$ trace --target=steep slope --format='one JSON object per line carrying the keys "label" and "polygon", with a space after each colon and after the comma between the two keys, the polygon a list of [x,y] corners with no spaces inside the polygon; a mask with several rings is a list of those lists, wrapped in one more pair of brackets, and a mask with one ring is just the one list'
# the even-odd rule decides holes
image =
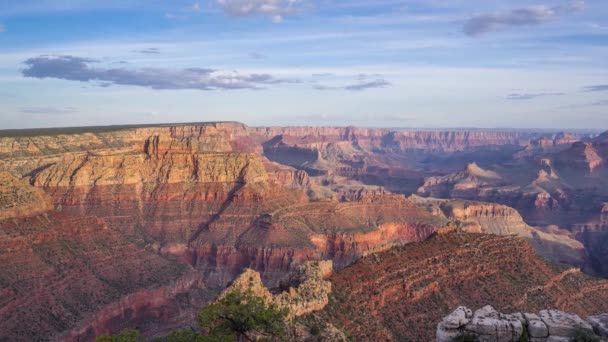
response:
{"label": "steep slope", "polygon": [[479,307],[490,304],[502,312],[526,311],[533,312],[549,307],[585,316],[608,311],[608,281],[593,278],[573,269],[568,269],[550,264],[537,256],[529,244],[522,239],[514,237],[450,232],[432,237],[425,242],[410,244],[366,257],[332,276],[333,292],[328,306],[325,310],[325,317],[336,326],[349,333],[355,340],[368,341],[388,340],[403,341],[433,341],[436,323],[447,313],[451,312],[458,306]]}
{"label": "steep slope", "polygon": [[49,197],[45,194],[43,190],[33,187],[7,172],[0,172],[0,220],[33,216],[45,213],[53,209],[53,206]]}
{"label": "steep slope", "polygon": [[[78,128],[0,132],[0,205],[0,223],[8,236],[0,253],[7,261],[5,274],[15,274],[27,290],[16,292],[8,280],[6,304],[0,308],[6,331],[13,337],[20,333],[17,323],[22,319],[40,321],[32,338],[39,335],[89,339],[102,332],[137,326],[149,337],[184,323],[208,296],[224,287],[246,267],[259,271],[266,286],[276,286],[305,261],[331,259],[339,270],[363,256],[409,242],[422,241],[449,222],[447,216],[436,215],[401,195],[389,192],[411,193],[421,185],[424,177],[464,167],[468,160],[480,160],[479,165],[508,160],[531,139],[546,135],[537,133],[497,132],[427,132],[348,128],[252,128],[236,122],[193,124]],[[466,170],[472,178],[491,184],[512,181],[502,170],[487,170],[472,164]],[[561,186],[550,171],[533,184],[536,174],[522,183],[530,189],[552,186],[551,197]],[[31,292],[41,305],[32,304],[8,316],[14,306],[27,301]],[[508,231],[512,222],[499,229],[480,219],[478,225]],[[69,298],[80,298],[84,292],[83,302],[71,303]],[[40,247],[45,254],[36,254]],[[48,287],[53,293],[42,292]]]}
{"label": "steep slope", "polygon": [[[0,199],[17,192],[19,201],[11,201],[11,209],[3,212],[0,225],[0,340],[21,341],[54,341],[71,329],[81,329],[75,336],[91,338],[101,333],[136,325],[145,324],[171,327],[171,321],[180,317],[192,318],[194,313],[182,309],[177,296],[196,288],[204,289],[199,276],[189,271],[187,266],[175,260],[165,259],[145,248],[143,241],[131,241],[115,230],[110,228],[101,218],[88,216],[77,216],[52,211],[49,198],[40,190],[9,175],[3,175],[3,180],[9,179],[11,187],[5,182],[0,189]],[[198,300],[194,296],[189,299],[195,304]]]}
{"label": "steep slope", "polygon": [[344,201],[311,201],[305,192],[313,185],[307,172],[267,161],[244,125],[230,123],[187,126],[135,128],[51,136],[26,135],[1,139],[2,203],[7,209],[0,220],[6,244],[0,253],[6,261],[4,274],[11,276],[6,282],[6,299],[0,310],[5,335],[13,339],[22,332],[19,322],[25,320],[37,322],[23,339],[53,339],[61,335],[67,340],[90,340],[101,333],[114,332],[126,327],[138,327],[146,337],[164,333],[170,328],[191,321],[194,313],[212,294],[220,290],[245,268],[259,270],[266,285],[275,286],[304,261],[333,259],[339,269],[367,253],[400,244],[423,240],[445,224],[445,220],[431,215],[400,195],[390,195],[383,192],[355,195]]}

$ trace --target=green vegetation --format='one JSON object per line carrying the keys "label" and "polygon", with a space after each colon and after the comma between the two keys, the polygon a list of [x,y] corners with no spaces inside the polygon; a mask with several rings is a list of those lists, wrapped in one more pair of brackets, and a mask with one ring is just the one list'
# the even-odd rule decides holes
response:
{"label": "green vegetation", "polygon": [[208,305],[202,308],[198,315],[198,323],[203,333],[209,336],[217,336],[217,341],[250,340],[249,335],[260,335],[269,339],[282,337],[285,333],[285,319],[287,315],[287,310],[279,308],[273,305],[266,304],[262,298],[254,295],[251,291],[241,292],[237,290],[229,293],[219,301]]}
{"label": "green vegetation", "polygon": [[[251,291],[241,292],[237,290],[229,293],[218,301],[204,306],[197,315],[197,319],[201,334],[189,329],[181,330],[175,330],[166,336],[166,342],[225,342],[263,340],[268,341],[280,340],[286,333],[286,318],[288,313],[286,309],[280,309],[274,305],[265,303],[264,299],[255,295]],[[112,336],[100,336],[96,342],[134,342],[141,341],[138,332],[133,330],[125,330],[118,335]]]}
{"label": "green vegetation", "polygon": [[99,342],[138,342],[140,341],[139,332],[136,330],[123,330],[120,334],[111,336],[104,335],[97,338],[96,341]]}
{"label": "green vegetation", "polygon": [[166,338],[166,342],[196,342],[205,341],[202,336],[190,329],[184,329],[182,330],[174,330],[169,333]]}

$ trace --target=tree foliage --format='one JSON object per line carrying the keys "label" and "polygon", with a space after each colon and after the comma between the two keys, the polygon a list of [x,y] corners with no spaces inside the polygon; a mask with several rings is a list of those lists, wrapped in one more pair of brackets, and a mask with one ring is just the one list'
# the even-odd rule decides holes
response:
{"label": "tree foliage", "polygon": [[190,329],[185,329],[181,330],[172,330],[166,337],[166,342],[200,342],[204,341],[202,336]]}
{"label": "tree foliage", "polygon": [[[243,292],[236,290],[227,294],[218,301],[204,306],[198,313],[197,318],[201,334],[189,329],[171,331],[166,337],[166,342],[227,342],[261,340],[276,340],[284,336],[286,329],[285,319],[288,313],[286,309],[280,309],[275,305],[266,303],[263,298],[257,296],[250,290]],[[139,332],[135,330],[125,330],[118,335],[110,336],[102,336],[97,338],[97,342],[139,342]]]}
{"label": "tree foliage", "polygon": [[283,336],[285,332],[285,319],[287,315],[287,310],[278,308],[274,305],[265,303],[264,299],[257,296],[250,291],[243,292],[236,290],[229,293],[217,302],[207,305],[200,310],[198,314],[198,323],[203,334],[208,336],[218,338],[213,341],[251,340],[251,336],[256,335],[267,338],[279,338]]}

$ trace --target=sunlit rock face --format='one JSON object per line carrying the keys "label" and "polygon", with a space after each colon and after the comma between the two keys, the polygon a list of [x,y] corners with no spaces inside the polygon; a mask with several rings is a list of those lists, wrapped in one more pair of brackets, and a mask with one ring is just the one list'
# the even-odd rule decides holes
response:
{"label": "sunlit rock face", "polygon": [[[331,260],[337,271],[364,257],[404,244],[423,241],[455,220],[460,230],[496,234],[517,234],[528,240],[535,250],[547,259],[601,273],[605,227],[603,223],[603,203],[596,203],[600,188],[588,192],[596,197],[589,199],[579,189],[604,179],[604,141],[598,138],[583,140],[581,136],[526,132],[438,131],[403,131],[383,129],[304,127],[249,127],[235,122],[215,123],[135,127],[56,129],[0,134],[0,224],[3,228],[7,274],[12,275],[2,286],[7,305],[0,313],[4,319],[2,333],[12,339],[22,333],[17,323],[26,318],[40,321],[29,339],[89,340],[97,335],[137,326],[145,336],[155,336],[192,321],[197,308],[209,301],[247,267],[259,273],[264,286],[275,287],[288,279],[290,273],[308,261]],[[406,196],[418,191],[422,196],[461,197],[476,201],[422,203]],[[18,310],[28,293],[35,293],[31,310]]]}
{"label": "sunlit rock face", "polygon": [[[137,128],[48,135],[27,135],[0,138],[1,197],[4,208],[0,217],[5,248],[6,275],[20,282],[7,281],[4,290],[7,306],[2,312],[3,322],[2,337],[13,338],[25,333],[19,322],[30,319],[38,323],[23,336],[32,339],[90,340],[99,334],[116,332],[125,327],[138,327],[146,337],[159,335],[174,327],[193,321],[195,311],[246,268],[256,269],[267,286],[276,286],[305,261],[332,259],[336,268],[342,268],[364,255],[396,245],[424,240],[447,221],[433,216],[401,195],[392,195],[354,181],[349,188],[329,188],[320,180],[312,181],[306,170],[270,161],[264,154],[265,135],[236,122],[214,124]],[[315,192],[315,201],[311,200],[310,191]]]}

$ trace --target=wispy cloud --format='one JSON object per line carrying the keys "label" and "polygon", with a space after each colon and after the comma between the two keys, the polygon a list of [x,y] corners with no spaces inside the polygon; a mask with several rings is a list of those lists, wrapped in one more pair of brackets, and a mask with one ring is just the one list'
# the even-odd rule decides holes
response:
{"label": "wispy cloud", "polygon": [[554,6],[538,5],[515,9],[508,11],[492,13],[487,13],[475,16],[466,21],[463,28],[464,33],[470,36],[475,36],[509,27],[526,26],[532,26],[541,24],[559,19],[563,15],[573,13],[584,9],[586,3],[582,0],[578,0],[566,4]]}
{"label": "wispy cloud", "polygon": [[255,59],[263,59],[267,58],[267,56],[261,53],[257,52],[252,52],[248,55],[252,58]]}
{"label": "wispy cloud", "polygon": [[146,48],[137,50],[133,50],[132,52],[144,54],[158,54],[160,53],[160,49],[153,47],[148,47],[150,48]]}
{"label": "wispy cloud", "polygon": [[305,0],[216,0],[216,2],[224,11],[226,13],[233,16],[241,16],[262,15],[271,17],[274,22],[278,23],[283,21],[283,17],[286,15],[292,14],[297,11],[297,6],[301,4]]}
{"label": "wispy cloud", "polygon": [[562,96],[566,94],[562,93],[514,93],[506,96],[507,101],[508,100],[529,100],[542,97],[557,96]]}
{"label": "wispy cloud", "polygon": [[6,31],[6,27],[2,24],[0,24],[0,33],[2,33]]}
{"label": "wispy cloud", "polygon": [[608,100],[601,100],[590,104],[590,106],[596,106],[594,107],[603,106],[608,106]]}
{"label": "wispy cloud", "polygon": [[78,109],[73,107],[26,107],[20,109],[20,112],[25,114],[42,115],[61,115],[72,114],[78,112]]}
{"label": "wispy cloud", "polygon": [[203,68],[170,69],[160,68],[145,68],[135,69],[92,67],[98,61],[93,59],[71,56],[53,56],[43,55],[38,57],[31,58],[23,62],[27,66],[22,72],[23,76],[40,79],[51,78],[85,82],[98,81],[105,87],[112,85],[125,85],[145,87],[155,89],[191,89],[206,90],[229,89],[261,89],[268,85],[283,83],[296,83],[298,80],[280,79],[267,74],[240,74],[236,72],[221,72],[213,69]]}
{"label": "wispy cloud", "polygon": [[201,7],[200,2],[198,2],[194,3],[191,7],[191,10],[195,12],[199,12],[201,11]]}
{"label": "wispy cloud", "polygon": [[346,86],[347,87],[344,87],[345,90],[354,91],[360,91],[373,88],[382,88],[386,87],[391,86],[391,83],[383,79],[379,79],[373,81],[363,82]]}
{"label": "wispy cloud", "polygon": [[392,85],[391,83],[383,79],[378,79],[376,80],[356,83],[343,86],[330,86],[317,84],[312,87],[317,90],[338,90],[357,91],[361,91],[374,88],[383,88],[388,87]]}
{"label": "wispy cloud", "polygon": [[598,85],[588,86],[584,88],[584,91],[587,92],[593,92],[604,91],[608,91],[608,84],[604,85]]}

